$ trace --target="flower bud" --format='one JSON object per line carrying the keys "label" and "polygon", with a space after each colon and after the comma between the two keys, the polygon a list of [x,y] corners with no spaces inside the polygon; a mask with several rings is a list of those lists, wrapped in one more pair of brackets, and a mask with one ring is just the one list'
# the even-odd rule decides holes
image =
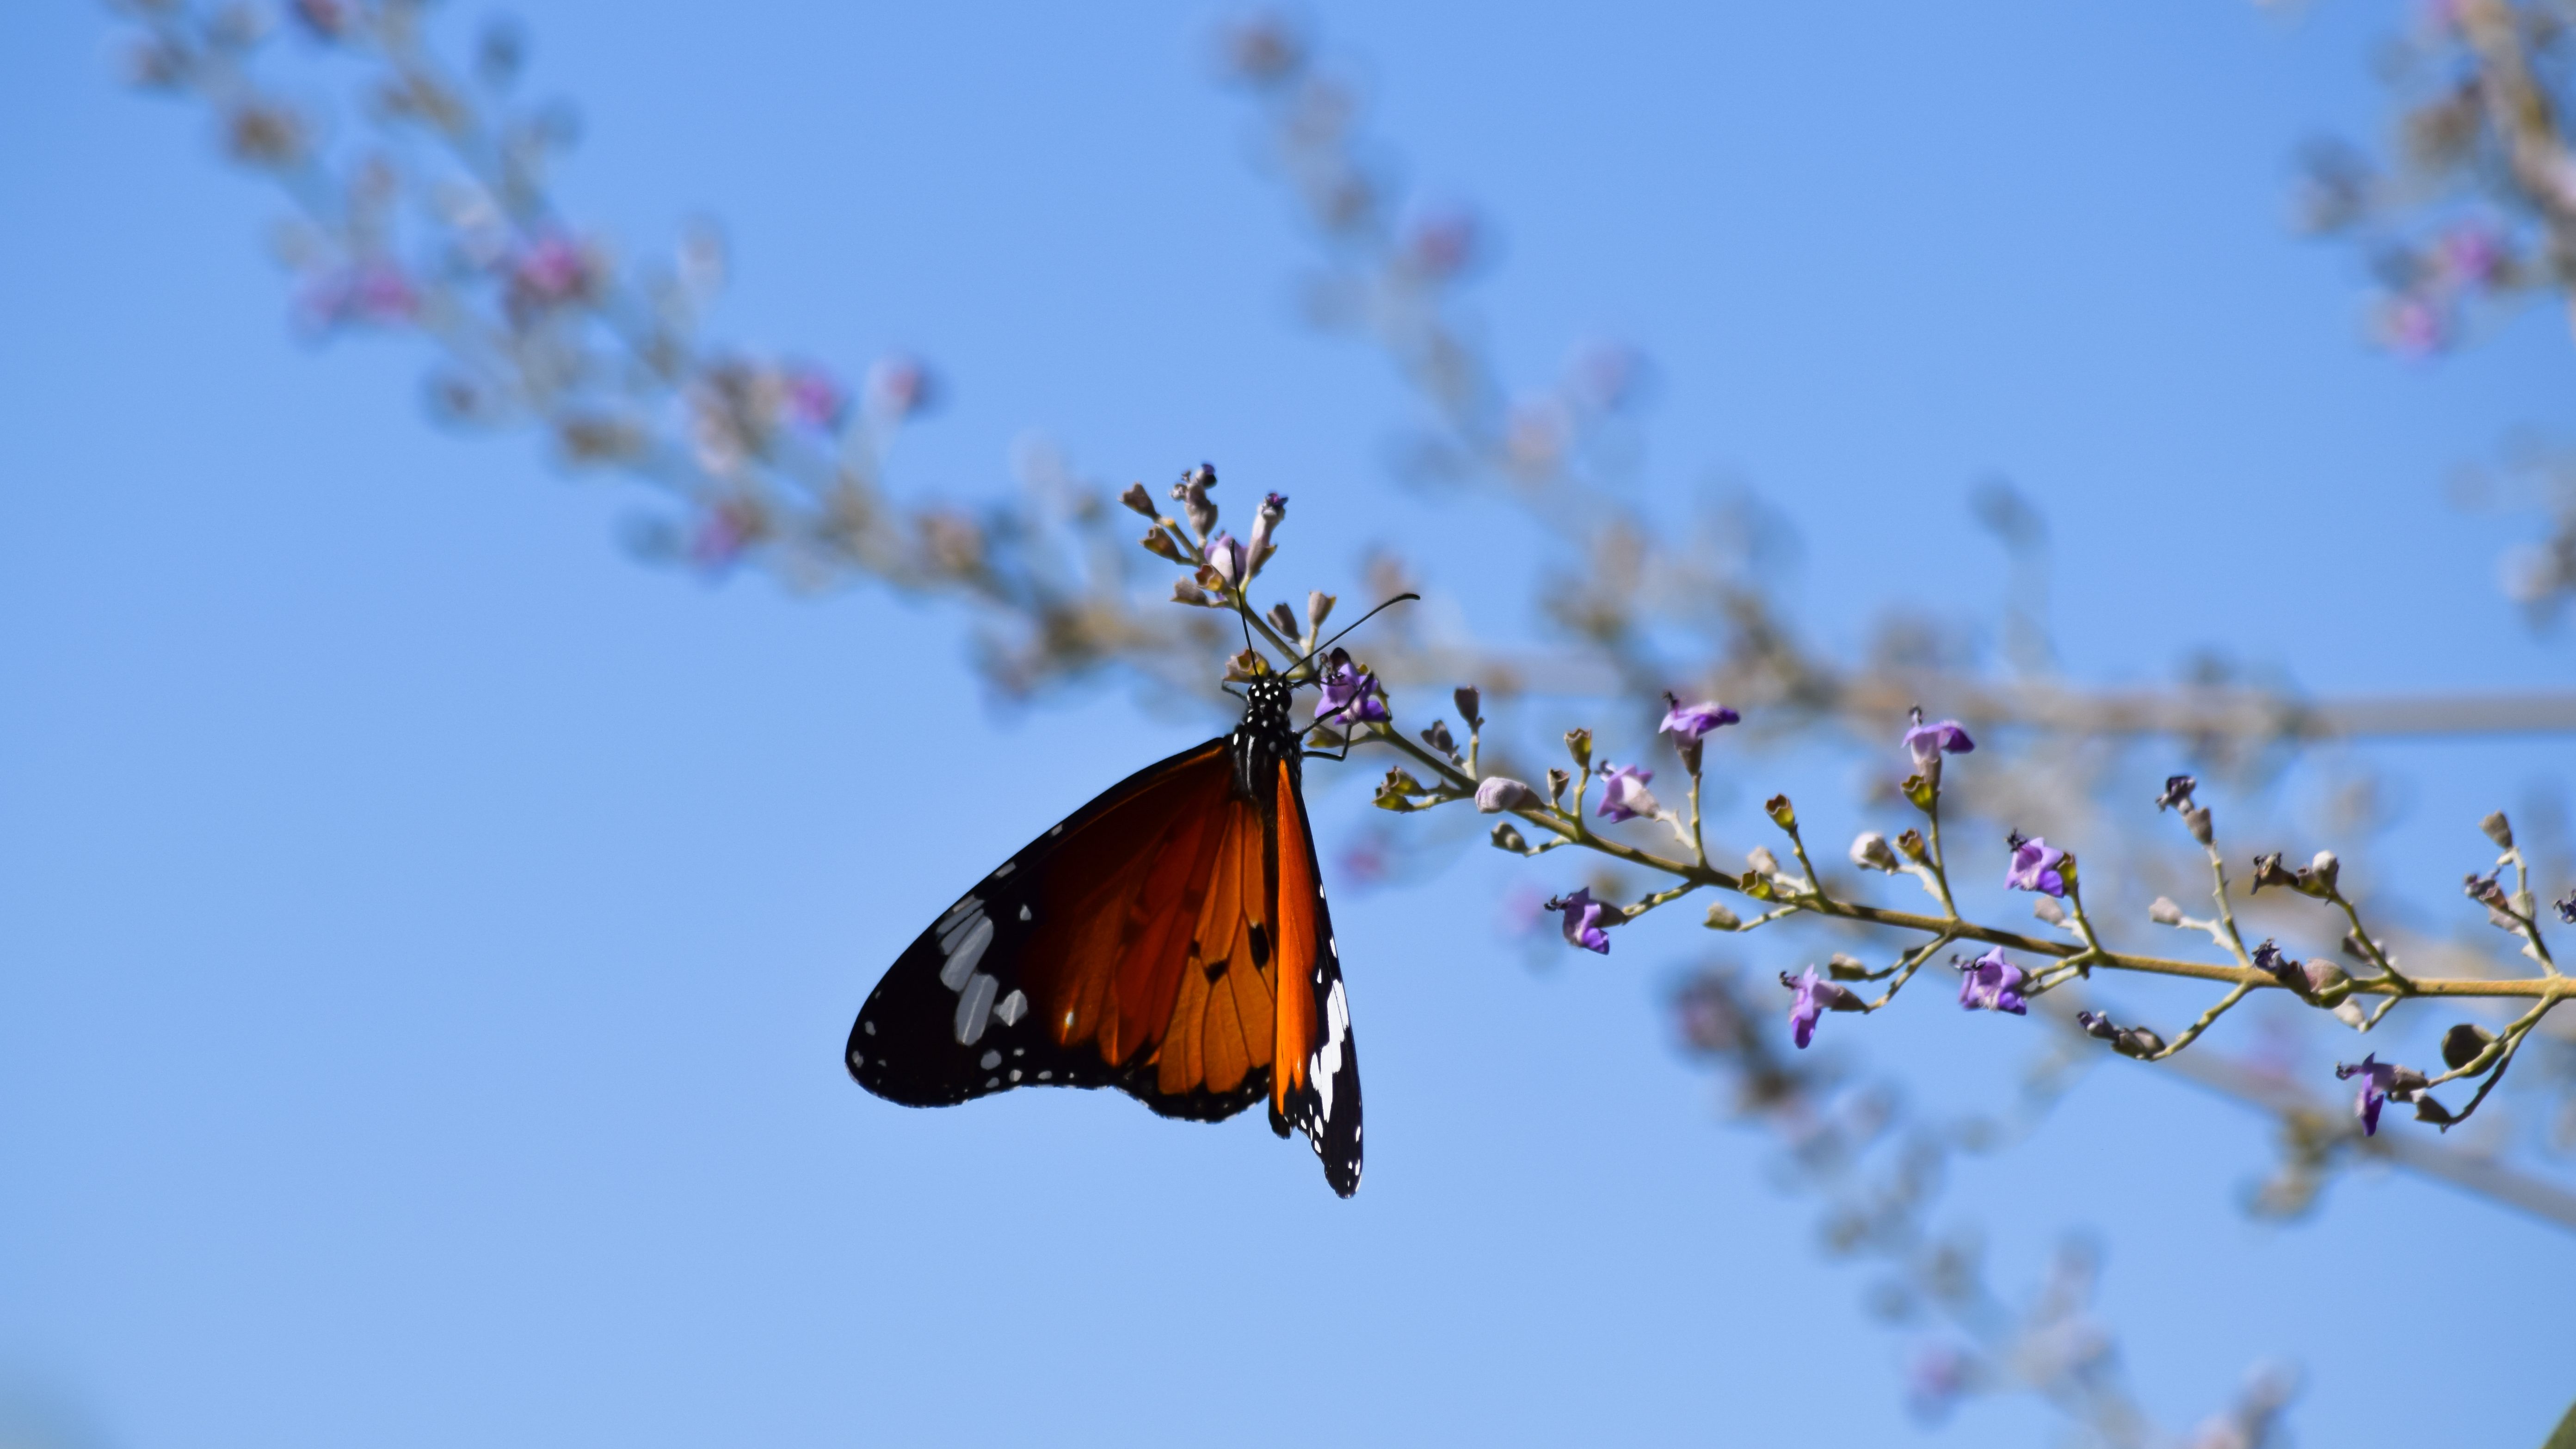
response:
{"label": "flower bud", "polygon": [[2180,907],[2169,898],[2160,896],[2150,905],[2149,914],[2151,921],[2165,926],[2179,926],[2183,923],[2184,915]]}
{"label": "flower bud", "polygon": [[1157,556],[1176,563],[1184,562],[1184,556],[1179,548],[1165,531],[1157,528],[1140,540],[1141,546]]}
{"label": "flower bud", "polygon": [[1779,898],[1769,876],[1749,873],[1740,878],[1738,885],[1740,892],[1751,899],[1767,902]]}
{"label": "flower bud", "polygon": [[1523,782],[1503,776],[1491,776],[1479,783],[1474,798],[1478,810],[1484,814],[1537,808],[1541,803],[1535,791]]}
{"label": "flower bud", "polygon": [[1150,520],[1159,518],[1158,510],[1149,491],[1139,482],[1133,484],[1120,495],[1119,501],[1127,507]]}
{"label": "flower bud", "polygon": [[2088,1011],[2078,1011],[2076,1019],[2079,1025],[2088,1035],[2105,1040],[2111,1040],[2119,1034],[2119,1030],[2106,1015]]}
{"label": "flower bud", "polygon": [[1916,864],[1928,863],[1928,849],[1922,834],[1910,828],[1900,834],[1895,843],[1897,848],[1907,860]]}
{"label": "flower bud", "polygon": [[2113,1038],[2114,1050],[2123,1055],[2141,1059],[2151,1058],[2164,1049],[2164,1042],[2158,1034],[2146,1027],[2133,1027],[2120,1032]]}
{"label": "flower bud", "polygon": [[2483,818],[2479,826],[2500,849],[2509,850],[2514,849],[2514,837],[2508,820],[2503,811],[2496,811]]}
{"label": "flower bud", "polygon": [[1320,634],[1322,625],[1330,614],[1337,600],[1336,596],[1319,591],[1311,591],[1307,603],[1307,618],[1310,632]]}
{"label": "flower bud", "polygon": [[1245,545],[1248,573],[1257,573],[1268,557],[1277,550],[1270,539],[1276,527],[1284,518],[1287,499],[1284,495],[1273,492],[1266,495],[1257,512],[1254,526]]}
{"label": "flower bud", "polygon": [[1186,515],[1196,536],[1206,537],[1216,525],[1219,507],[1207,498],[1207,490],[1217,485],[1217,475],[1212,465],[1204,462],[1184,474],[1183,479],[1172,486],[1171,497],[1184,503]]}
{"label": "flower bud", "polygon": [[1794,831],[1796,824],[1793,806],[1785,793],[1771,797],[1765,804],[1764,809],[1773,822],[1784,830]]}
{"label": "flower bud", "polygon": [[1551,768],[1547,774],[1547,779],[1551,804],[1561,807],[1565,791],[1572,778],[1569,773],[1561,769]]}
{"label": "flower bud", "polygon": [[1766,877],[1778,874],[1780,868],[1777,859],[1769,849],[1762,847],[1756,847],[1747,854],[1748,867],[1753,874]]}
{"label": "flower bud", "polygon": [[1484,721],[1480,713],[1481,695],[1476,686],[1462,686],[1453,691],[1453,701],[1467,726],[1472,730],[1480,729]]}
{"label": "flower bud", "polygon": [[1439,720],[1420,732],[1424,742],[1437,752],[1444,754],[1454,753],[1455,742],[1444,720]]}
{"label": "flower bud", "polygon": [[1710,930],[1735,931],[1742,926],[1741,919],[1724,904],[1712,902],[1707,910],[1704,923]]}
{"label": "flower bud", "polygon": [[1847,954],[1835,952],[1828,960],[1828,973],[1832,979],[1843,981],[1868,979],[1869,969],[1865,963]]}
{"label": "flower bud", "polygon": [[1498,848],[1516,853],[1526,853],[1528,849],[1526,840],[1510,821],[1498,821],[1491,834],[1492,843]]}
{"label": "flower bud", "polygon": [[1274,605],[1265,618],[1281,636],[1292,641],[1298,638],[1298,622],[1295,612],[1287,603],[1283,602]]}
{"label": "flower bud", "polygon": [[1850,850],[1850,858],[1859,867],[1893,873],[1900,868],[1900,863],[1883,835],[1876,832],[1865,832],[1855,838]]}
{"label": "flower bud", "polygon": [[1566,732],[1564,739],[1569,752],[1579,769],[1588,771],[1591,762],[1592,732],[1584,727]]}
{"label": "flower bud", "polygon": [[2436,1099],[2426,1094],[2419,1094],[2415,1102],[2415,1120],[2430,1123],[2445,1130],[2459,1119]]}
{"label": "flower bud", "polygon": [[2305,985],[2305,994],[2320,1005],[2330,1008],[2340,1005],[2350,998],[2353,989],[2351,980],[2341,967],[2329,960],[2319,958],[2305,962],[2301,969]]}
{"label": "flower bud", "polygon": [[2296,887],[2304,893],[2320,899],[2329,898],[2335,893],[2339,874],[2339,859],[2330,851],[2320,851],[2315,855],[2310,866],[2297,874]]}
{"label": "flower bud", "polygon": [[2494,1038],[2491,1033],[2474,1024],[2464,1022],[2452,1026],[2442,1039],[2441,1054],[2446,1065],[2453,1070],[2464,1068],[2487,1048]]}
{"label": "flower bud", "polygon": [[2200,806],[2190,806],[2183,810],[2182,817],[2191,835],[2199,843],[2206,846],[2213,844],[2214,832],[2210,809]]}
{"label": "flower bud", "polygon": [[1172,598],[1174,602],[1193,605],[1206,606],[1208,602],[1201,588],[1190,579],[1176,579],[1173,585]]}

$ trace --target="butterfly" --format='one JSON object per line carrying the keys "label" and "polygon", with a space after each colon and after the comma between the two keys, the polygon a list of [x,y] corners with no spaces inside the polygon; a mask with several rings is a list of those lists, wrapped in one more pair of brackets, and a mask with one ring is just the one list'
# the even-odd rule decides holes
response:
{"label": "butterfly", "polygon": [[1304,1132],[1338,1195],[1354,1194],[1362,1171],[1361,1097],[1350,1010],[1302,791],[1303,729],[1292,722],[1294,688],[1316,679],[1264,674],[1252,679],[1236,729],[1132,774],[1008,858],[932,922],[897,959],[861,1007],[844,1052],[849,1074],[874,1095],[909,1106],[944,1106],[1025,1086],[1117,1087],[1166,1117],[1219,1122],[1265,1100],[1274,1133]]}

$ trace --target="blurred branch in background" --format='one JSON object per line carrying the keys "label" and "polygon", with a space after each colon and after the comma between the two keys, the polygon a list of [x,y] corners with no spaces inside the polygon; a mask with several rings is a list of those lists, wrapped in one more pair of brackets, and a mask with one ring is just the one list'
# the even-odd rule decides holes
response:
{"label": "blurred branch in background", "polygon": [[[423,0],[293,0],[282,27],[257,5],[121,0],[137,28],[127,67],[135,83],[204,105],[228,157],[275,182],[295,208],[275,247],[295,276],[295,324],[317,339],[370,330],[417,337],[433,350],[429,408],[444,425],[539,430],[562,466],[643,482],[660,500],[629,534],[644,557],[713,574],[758,567],[798,591],[865,583],[966,604],[980,621],[983,674],[1013,696],[1111,670],[1207,699],[1232,621],[1158,593],[1101,487],[1043,448],[1024,450],[1014,494],[978,505],[903,498],[889,466],[900,429],[938,401],[937,376],[919,359],[889,356],[855,372],[722,343],[704,327],[726,267],[716,229],[693,227],[665,255],[631,254],[570,218],[549,191],[549,172],[577,131],[569,108],[521,97],[524,39],[508,24],[486,27],[461,65],[442,60],[425,37]],[[1492,361],[1466,288],[1492,260],[1491,227],[1470,207],[1401,195],[1354,85],[1298,25],[1254,16],[1220,33],[1223,72],[1255,110],[1262,163],[1292,195],[1319,255],[1300,292],[1314,323],[1362,336],[1391,360],[1426,412],[1394,450],[1410,483],[1520,510],[1542,534],[1568,539],[1563,563],[1535,589],[1556,641],[1508,648],[1391,616],[1373,663],[1393,687],[1608,699],[1649,720],[1671,690],[1716,697],[1744,712],[1753,744],[1879,750],[1908,707],[1925,703],[2013,746],[1953,803],[1970,819],[2087,840],[2086,881],[2137,911],[2198,869],[2102,806],[2139,778],[2144,743],[2257,799],[2304,750],[2351,739],[2576,732],[2576,693],[2322,698],[2212,658],[2163,689],[2104,690],[2066,679],[2046,619],[2047,523],[2008,483],[1979,484],[1971,505],[2013,568],[2000,660],[1989,662],[1935,618],[1892,616],[1859,658],[1835,658],[1800,637],[1782,597],[1788,528],[1752,494],[1736,494],[1690,518],[1658,515],[1634,489],[1655,368],[1633,345],[1587,341],[1546,384],[1515,388]],[[2410,181],[2387,183],[2349,151],[2319,150],[2310,168],[2310,222],[2373,246],[2390,289],[2382,332],[2409,351],[2448,345],[2479,308],[2576,278],[2576,175],[2557,136],[2560,9],[2457,0],[2414,45],[2440,83],[2408,122]],[[1680,1005],[1691,1039],[1735,1071],[1749,1115],[1779,1135],[1799,1183],[1831,1201],[1829,1240],[1889,1267],[1885,1302],[1947,1323],[1916,1386],[1923,1405],[2011,1383],[2036,1391],[2107,1445],[2165,1442],[2119,1384],[2106,1337],[2085,1311],[2092,1258],[2066,1256],[2029,1309],[2008,1309],[1978,1278],[1975,1254],[1925,1226],[1921,1207],[1950,1152],[2012,1141],[2019,1129],[1904,1126],[1882,1098],[1777,1059],[1726,1020],[1749,1020],[1725,979],[1707,976]],[[2350,1112],[2265,1067],[2193,1052],[2176,1069],[2265,1113],[2283,1137],[2283,1168],[2251,1198],[2258,1212],[2302,1211],[2342,1164],[2384,1160],[2564,1223],[2567,1191],[2482,1151],[2358,1134]],[[2507,590],[2544,623],[2576,584],[2576,471],[2539,449],[2511,475],[2555,510],[2555,532],[2508,564]],[[2576,1045],[2534,1031],[2517,1090],[2558,1094],[2558,1137],[2576,1137]],[[2267,1371],[2194,1444],[2267,1443],[2288,1381]],[[1187,535],[1157,525],[1182,602],[1205,605],[1213,506]],[[2392,928],[2383,943],[2415,966],[2478,975],[2486,954]],[[2079,1037],[2070,1026],[2042,1047],[2030,1110],[2054,1100]],[[1871,1142],[1901,1144],[1892,1180],[1866,1179],[1858,1166]],[[1373,592],[1398,592],[1409,566],[1388,556],[1369,565]],[[2341,797],[2369,816],[2369,772],[2347,764]],[[1495,771],[1534,756],[1529,744],[1487,739]],[[2469,189],[2507,220],[2448,220]],[[281,76],[310,66],[335,104]]]}
{"label": "blurred branch in background", "polygon": [[[2415,25],[2383,46],[2380,69],[2397,99],[2396,126],[2383,157],[2341,140],[2320,140],[2304,156],[2298,220],[2310,232],[2344,241],[2362,253],[2376,285],[2371,327],[2381,344],[2403,355],[2427,357],[2473,343],[2526,305],[2559,307],[2576,330],[2576,158],[2566,132],[2574,6],[2563,0],[2444,0],[2415,10]],[[2540,485],[2488,500],[2551,515],[2546,539],[2517,547],[2501,561],[2501,583],[2537,624],[2551,623],[2576,588],[2576,491],[2571,491],[2565,447],[2528,440],[2514,448],[2506,472]]]}

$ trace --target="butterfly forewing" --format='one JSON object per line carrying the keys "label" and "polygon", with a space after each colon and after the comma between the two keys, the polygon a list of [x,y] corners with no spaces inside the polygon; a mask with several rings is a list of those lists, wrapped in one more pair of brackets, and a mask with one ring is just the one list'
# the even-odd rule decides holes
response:
{"label": "butterfly forewing", "polygon": [[1286,686],[1266,681],[1237,731],[1137,772],[1013,856],[935,920],[903,953],[863,1006],[845,1049],[848,1070],[873,1093],[907,1105],[945,1105],[1024,1085],[1117,1086],[1166,1116],[1220,1121],[1267,1097],[1274,1128],[1307,1132],[1336,1191],[1349,1196],[1359,1179],[1359,1101],[1348,1011],[1298,781],[1297,733],[1288,725]]}

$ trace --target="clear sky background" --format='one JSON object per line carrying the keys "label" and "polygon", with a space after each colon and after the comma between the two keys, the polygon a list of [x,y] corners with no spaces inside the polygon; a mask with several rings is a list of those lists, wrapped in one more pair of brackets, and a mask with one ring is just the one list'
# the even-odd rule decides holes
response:
{"label": "clear sky background", "polygon": [[[1928,1435],[1904,1417],[1896,1373],[1911,1339],[1878,1326],[1696,1072],[1670,1049],[1660,992],[1709,946],[1688,918],[1632,927],[1609,958],[1529,955],[1495,924],[1506,889],[1572,882],[1486,854],[1405,889],[1335,894],[1369,1087],[1369,1181],[1348,1204],[1254,1121],[1185,1127],[1103,1094],[1025,1093],[946,1113],[897,1110],[846,1081],[838,1042],[883,965],[966,881],[1127,770],[1208,732],[1207,720],[1111,689],[1007,710],[973,682],[961,618],[864,592],[818,602],[647,570],[613,542],[631,495],[551,473],[528,438],[460,441],[425,422],[407,345],[298,343],[258,236],[280,203],[216,161],[200,114],[120,92],[101,10],[33,0],[0,19],[0,865],[0,1436],[83,1447],[1047,1443],[2046,1443],[2035,1408],[1979,1403]],[[2397,7],[2071,6],[1986,6],[1319,6],[1331,42],[1364,61],[1411,176],[1498,216],[1508,254],[1481,288],[1508,371],[1541,379],[1579,337],[1629,335],[1661,363],[1647,486],[1677,500],[1719,473],[1759,485],[1801,528],[1800,623],[1844,647],[1894,603],[1991,620],[2003,577],[1963,504],[1977,477],[2008,472],[2050,512],[2061,646],[2079,678],[2148,682],[2212,644],[2325,692],[2566,687],[2576,654],[2524,632],[2494,585],[2494,557],[2535,523],[2452,510],[2441,480],[2519,427],[2557,425],[2576,364],[2562,319],[2534,312],[2459,359],[2409,366],[2364,345],[2359,267],[2285,227],[2291,151],[2315,130],[2378,125],[2368,50]],[[1156,480],[1213,457],[1233,499],[1282,488],[1299,577],[1342,584],[1370,540],[1403,543],[1432,587],[1509,639],[1546,540],[1503,511],[1400,491],[1381,460],[1412,405],[1382,360],[1296,322],[1289,288],[1306,243],[1247,159],[1248,115],[1207,79],[1201,6],[835,6],[532,0],[533,85],[577,99],[588,135],[560,190],[577,216],[645,246],[697,211],[725,219],[739,267],[718,331],[855,370],[898,345],[938,361],[951,404],[901,443],[905,487],[965,497],[998,491],[1013,440],[1042,429],[1098,475]],[[2537,1443],[2576,1391],[2565,1343],[2576,1243],[2493,1208],[2402,1179],[2347,1182],[2302,1226],[2249,1223],[2232,1200],[2266,1156],[2260,1123],[2144,1071],[2102,1071],[2020,1152],[1962,1175],[1953,1209],[1987,1222],[1999,1281],[2025,1288],[2057,1233],[2087,1228],[2109,1246],[2105,1302],[2146,1402],[2177,1426],[2218,1407],[2258,1358],[2302,1367],[2301,1443]],[[2384,860],[2431,913],[2481,852],[2476,814],[2565,784],[2563,744],[2380,750],[2405,788]],[[1847,1034],[1939,1096],[2017,1059],[2031,1024],[1959,1017],[1931,996]],[[1850,764],[1761,761],[1735,808],[1785,784],[1848,819]],[[1351,781],[1319,791],[1318,831],[1348,839],[1367,811]]]}

